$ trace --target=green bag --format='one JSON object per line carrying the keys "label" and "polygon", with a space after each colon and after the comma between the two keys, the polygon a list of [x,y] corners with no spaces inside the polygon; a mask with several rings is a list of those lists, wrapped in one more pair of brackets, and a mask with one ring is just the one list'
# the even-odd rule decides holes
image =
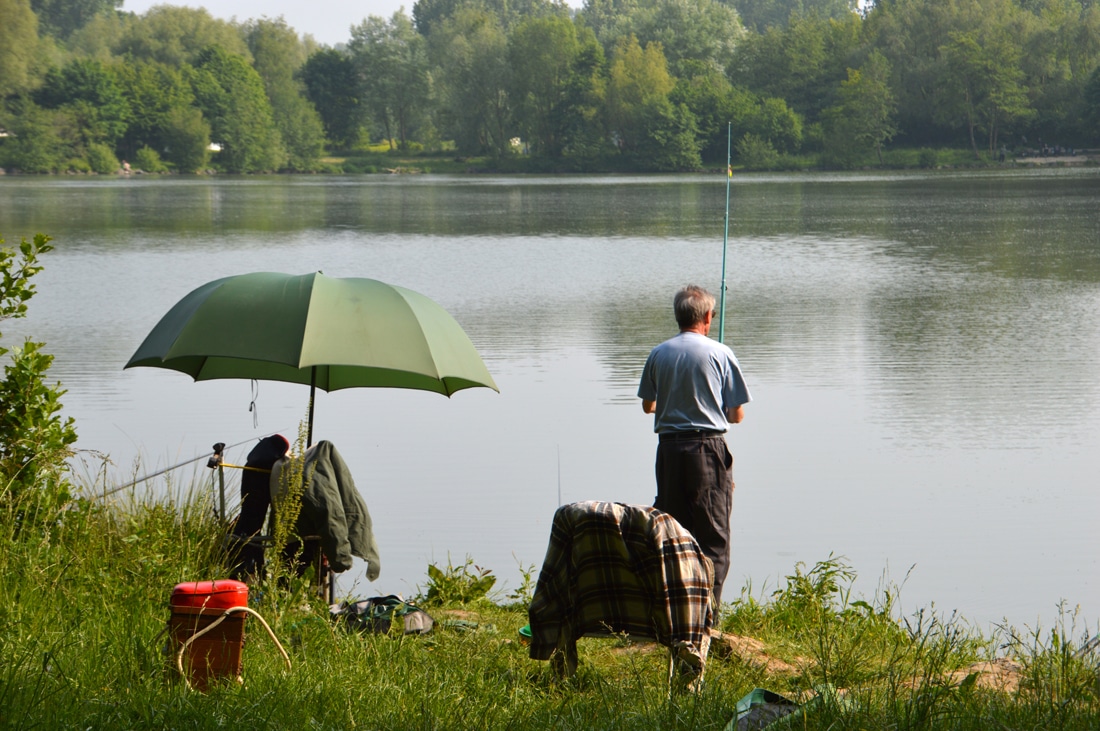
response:
{"label": "green bag", "polygon": [[843,696],[831,684],[822,684],[814,687],[816,695],[803,705],[766,689],[756,688],[737,702],[735,717],[726,725],[725,731],[779,731],[783,729],[801,728],[801,723],[797,726],[793,723],[807,712],[811,713],[823,703],[844,711],[853,711],[857,704],[852,700]]}
{"label": "green bag", "polygon": [[389,633],[396,617],[402,620],[404,634],[426,634],[434,628],[434,619],[423,610],[395,595],[381,596],[353,602],[344,602],[330,606],[330,616],[335,620],[342,619],[348,628],[358,631],[376,633]]}
{"label": "green bag", "polygon": [[759,731],[801,709],[798,703],[771,691],[760,688],[755,688],[737,702],[735,716],[727,725],[724,731]]}

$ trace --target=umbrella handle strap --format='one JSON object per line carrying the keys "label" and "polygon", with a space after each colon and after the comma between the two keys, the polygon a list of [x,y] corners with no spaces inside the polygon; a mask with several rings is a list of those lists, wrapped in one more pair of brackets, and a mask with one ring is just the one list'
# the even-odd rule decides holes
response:
{"label": "umbrella handle strap", "polygon": [[270,636],[283,659],[289,671],[292,667],[290,659],[287,653],[268,624],[259,613],[245,606],[227,608],[220,616],[209,625],[191,636],[182,643],[177,653],[176,660],[177,669],[189,689],[191,685],[183,668],[183,656],[189,646],[199,638],[213,630],[233,613],[242,612],[255,616]]}

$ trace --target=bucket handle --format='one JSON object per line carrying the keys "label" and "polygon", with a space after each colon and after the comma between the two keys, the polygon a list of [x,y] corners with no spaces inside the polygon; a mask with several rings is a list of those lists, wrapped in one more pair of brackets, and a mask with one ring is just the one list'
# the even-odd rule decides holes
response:
{"label": "bucket handle", "polygon": [[288,670],[292,667],[290,659],[287,653],[268,624],[258,612],[246,606],[229,607],[216,619],[209,625],[191,636],[182,643],[177,653],[176,664],[181,676],[190,690],[191,686],[183,667],[183,656],[189,646],[196,640],[215,628],[232,614],[238,612],[244,612],[255,616],[267,631],[285,662]]}

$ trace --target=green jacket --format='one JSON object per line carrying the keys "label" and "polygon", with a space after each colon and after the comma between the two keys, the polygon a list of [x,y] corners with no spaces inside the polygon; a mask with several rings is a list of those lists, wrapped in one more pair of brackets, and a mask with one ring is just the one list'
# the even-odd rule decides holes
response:
{"label": "green jacket", "polygon": [[300,536],[320,535],[322,549],[333,571],[340,573],[353,567],[352,555],[368,561],[367,578],[373,582],[380,574],[379,549],[373,533],[372,520],[365,503],[355,485],[347,465],[330,441],[319,441],[305,452],[304,474],[310,478],[301,499],[301,508],[296,527]]}

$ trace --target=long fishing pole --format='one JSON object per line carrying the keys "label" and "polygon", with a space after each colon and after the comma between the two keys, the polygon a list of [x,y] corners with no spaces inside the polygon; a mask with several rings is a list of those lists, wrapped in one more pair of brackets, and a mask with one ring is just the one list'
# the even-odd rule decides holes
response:
{"label": "long fishing pole", "polygon": [[[129,488],[169,472],[205,459],[209,459],[210,454],[204,454],[194,458],[143,476],[126,484],[111,489],[111,490],[89,496],[88,499],[93,501],[97,499],[103,498]],[[257,437],[253,437],[242,441],[224,448],[229,449],[248,443]],[[259,440],[279,432],[273,432],[258,438]]]}
{"label": "long fishing pole", "polygon": [[730,200],[730,186],[732,178],[731,153],[731,137],[732,123],[728,123],[727,136],[727,177],[723,245],[719,313],[719,342],[724,344],[724,325],[726,305],[726,278]]}

